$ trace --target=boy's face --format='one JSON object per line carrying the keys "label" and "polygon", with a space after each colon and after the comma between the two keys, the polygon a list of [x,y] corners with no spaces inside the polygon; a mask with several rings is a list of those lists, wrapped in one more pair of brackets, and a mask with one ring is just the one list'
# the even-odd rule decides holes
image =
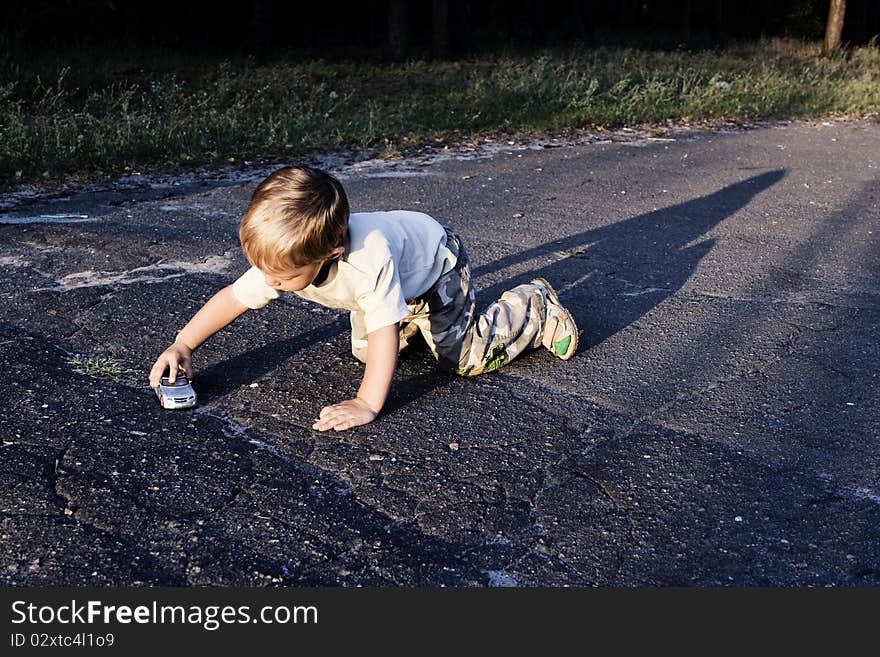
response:
{"label": "boy's face", "polygon": [[309,286],[314,281],[326,261],[339,257],[343,251],[342,247],[338,247],[326,257],[316,262],[300,266],[293,266],[283,271],[263,272],[266,283],[271,287],[281,290],[294,292],[299,291]]}

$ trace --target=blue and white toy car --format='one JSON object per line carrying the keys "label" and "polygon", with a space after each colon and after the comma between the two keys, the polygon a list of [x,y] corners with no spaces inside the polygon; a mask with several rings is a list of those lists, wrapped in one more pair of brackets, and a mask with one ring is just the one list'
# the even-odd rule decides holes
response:
{"label": "blue and white toy car", "polygon": [[170,383],[168,377],[162,377],[159,385],[154,388],[160,404],[164,409],[181,409],[194,407],[196,404],[196,394],[189,380],[183,374],[179,374],[174,382]]}

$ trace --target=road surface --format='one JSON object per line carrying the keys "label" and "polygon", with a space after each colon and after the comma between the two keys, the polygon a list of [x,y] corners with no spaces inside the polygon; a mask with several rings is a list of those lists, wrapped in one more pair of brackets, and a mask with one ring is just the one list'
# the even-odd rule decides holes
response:
{"label": "road surface", "polygon": [[363,369],[349,351],[347,316],[286,295],[264,309],[247,313],[196,352],[198,409],[172,412],[160,409],[145,380],[152,361],[203,302],[247,268],[237,243],[237,223],[256,182],[173,186],[30,202],[0,216],[0,345],[2,412],[0,416],[0,581],[6,585],[503,586],[614,585],[863,586],[880,584],[880,183],[880,124],[875,120],[782,123],[744,131],[683,133],[668,139],[496,148],[491,157],[339,168],[354,211],[401,208],[425,211],[458,230],[469,249],[482,304],[538,274],[552,281],[582,329],[580,352],[568,363],[536,350],[495,373],[465,380],[440,373],[424,350],[402,357],[387,408],[374,423],[340,434],[310,430],[320,407],[354,395]]}

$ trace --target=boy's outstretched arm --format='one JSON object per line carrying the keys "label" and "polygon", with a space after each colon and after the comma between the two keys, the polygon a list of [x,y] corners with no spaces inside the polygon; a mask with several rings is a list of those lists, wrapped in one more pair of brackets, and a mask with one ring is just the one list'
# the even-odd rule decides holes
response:
{"label": "boy's outstretched arm", "polygon": [[175,341],[158,357],[149,374],[149,382],[151,387],[158,385],[166,369],[176,378],[179,365],[184,371],[189,379],[193,378],[192,353],[208,338],[234,320],[248,308],[239,302],[234,294],[232,285],[228,285],[211,297],[177,335]]}
{"label": "boy's outstretched arm", "polygon": [[365,374],[356,398],[334,405],[325,407],[321,410],[319,419],[313,424],[313,428],[322,431],[333,429],[338,431],[369,423],[376,417],[383,406],[389,391],[396,365],[399,348],[399,328],[396,323],[376,330],[368,334],[367,339],[368,343]]}

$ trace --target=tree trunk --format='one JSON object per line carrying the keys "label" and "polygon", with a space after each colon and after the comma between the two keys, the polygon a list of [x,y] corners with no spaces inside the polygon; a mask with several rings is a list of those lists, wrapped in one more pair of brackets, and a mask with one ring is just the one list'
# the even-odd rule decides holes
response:
{"label": "tree trunk", "polygon": [[540,47],[545,47],[548,41],[546,29],[546,23],[545,4],[543,0],[526,0],[525,7],[527,18],[527,30],[524,31],[532,45],[536,45]]}
{"label": "tree trunk", "polygon": [[715,0],[713,18],[713,29],[716,35],[720,35],[724,29],[724,9],[723,0]]}
{"label": "tree trunk", "polygon": [[251,23],[251,38],[252,50],[260,61],[264,61],[271,50],[273,45],[273,0],[257,0],[251,4],[252,8]]}
{"label": "tree trunk", "polygon": [[407,4],[406,0],[389,0],[388,5],[388,36],[389,44],[393,57],[399,60],[406,57],[408,46],[407,19]]}
{"label": "tree trunk", "polygon": [[684,0],[682,10],[682,41],[686,44],[690,43],[692,31],[691,28],[692,7],[691,0]]}
{"label": "tree trunk", "polygon": [[829,55],[837,51],[840,47],[842,30],[843,26],[846,0],[831,0],[828,17],[824,42],[823,53]]}
{"label": "tree trunk", "polygon": [[869,29],[868,25],[869,15],[869,4],[868,0],[863,0],[858,6],[856,39],[859,44],[867,43],[869,36]]}
{"label": "tree trunk", "polygon": [[638,11],[639,19],[639,23],[640,27],[644,27],[648,24],[650,16],[650,4],[648,0],[644,0],[639,3]]}
{"label": "tree trunk", "polygon": [[449,5],[448,0],[433,0],[433,18],[432,22],[433,34],[433,49],[435,58],[446,58],[449,54],[450,42],[449,19]]}
{"label": "tree trunk", "polygon": [[582,9],[582,0],[572,0],[570,6],[571,26],[570,24],[571,33],[576,38],[580,40],[584,39],[585,35],[584,24],[584,19]]}
{"label": "tree trunk", "polygon": [[471,28],[473,20],[472,8],[470,0],[453,0],[451,21],[452,25],[450,32],[451,46],[457,53],[468,52],[473,48]]}

